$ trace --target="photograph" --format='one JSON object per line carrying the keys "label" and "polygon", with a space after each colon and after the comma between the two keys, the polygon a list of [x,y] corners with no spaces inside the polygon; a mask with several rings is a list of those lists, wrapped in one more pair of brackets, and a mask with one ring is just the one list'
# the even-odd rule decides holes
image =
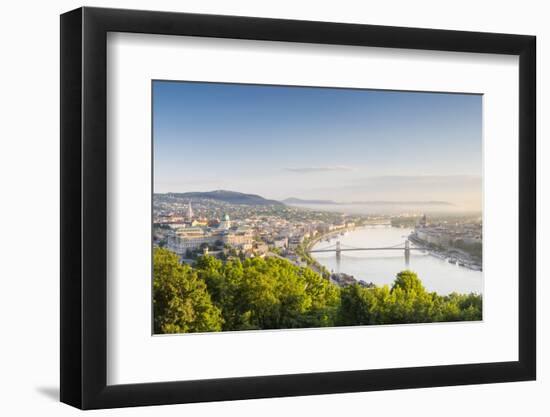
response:
{"label": "photograph", "polygon": [[483,94],[203,82],[176,80],[152,80],[153,205],[152,210],[152,334],[168,334],[477,321],[483,320]]}

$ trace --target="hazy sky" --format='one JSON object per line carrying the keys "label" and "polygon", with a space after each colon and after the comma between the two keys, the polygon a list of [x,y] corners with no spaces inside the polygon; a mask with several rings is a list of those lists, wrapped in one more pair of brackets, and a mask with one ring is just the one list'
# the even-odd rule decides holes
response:
{"label": "hazy sky", "polygon": [[259,194],[267,198],[282,199],[290,197],[344,201],[382,200],[399,201],[443,200],[464,208],[479,208],[481,192],[482,156],[482,96],[475,95],[400,92],[365,90],[154,81],[153,87],[154,191],[161,192],[207,191],[221,189]]}

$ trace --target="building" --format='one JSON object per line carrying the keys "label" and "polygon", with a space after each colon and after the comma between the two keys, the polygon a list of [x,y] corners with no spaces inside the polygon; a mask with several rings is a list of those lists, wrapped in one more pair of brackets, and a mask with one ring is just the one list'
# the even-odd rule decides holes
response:
{"label": "building", "polygon": [[203,244],[209,245],[213,245],[218,241],[218,236],[206,235],[186,236],[184,237],[177,235],[168,238],[167,243],[167,247],[178,254],[183,255],[189,250],[195,250],[200,249]]}
{"label": "building", "polygon": [[224,237],[223,241],[224,243],[237,248],[241,250],[246,251],[251,250],[253,246],[253,236],[249,233],[227,233]]}
{"label": "building", "polygon": [[286,237],[281,237],[273,240],[273,245],[275,248],[282,249],[286,249],[288,245],[288,238]]}
{"label": "building", "polygon": [[231,222],[228,214],[225,214],[225,215],[222,221],[220,222],[219,227],[220,229],[227,230],[231,228]]}
{"label": "building", "polygon": [[257,255],[262,255],[266,254],[269,250],[268,245],[264,243],[257,243],[254,249],[255,253],[259,254]]}
{"label": "building", "polygon": [[207,226],[208,224],[208,223],[207,219],[201,218],[197,219],[193,219],[190,223],[190,224],[192,227],[201,226]]}
{"label": "building", "polygon": [[446,230],[439,228],[425,228],[423,229],[417,229],[416,234],[417,238],[428,243],[440,246],[447,246],[451,244],[452,237]]}
{"label": "building", "polygon": [[303,243],[304,239],[303,235],[293,235],[288,241],[288,247],[291,249],[296,249],[299,245]]}
{"label": "building", "polygon": [[206,245],[211,246],[229,245],[237,249],[244,251],[250,251],[253,247],[253,236],[249,231],[231,232],[220,227],[213,230],[202,227],[189,227],[176,230],[172,235],[167,238],[167,247],[171,250],[181,255],[185,254],[187,250],[197,250]]}
{"label": "building", "polygon": [[421,218],[419,222],[419,227],[425,228],[427,225],[427,221],[425,213]]}

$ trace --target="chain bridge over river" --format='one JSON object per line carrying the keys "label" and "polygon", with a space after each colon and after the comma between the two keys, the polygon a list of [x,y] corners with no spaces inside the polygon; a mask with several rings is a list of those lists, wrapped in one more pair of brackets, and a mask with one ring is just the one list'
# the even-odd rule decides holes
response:
{"label": "chain bridge over river", "polygon": [[407,240],[392,246],[382,247],[354,247],[346,245],[342,245],[340,241],[337,241],[336,243],[329,246],[317,249],[313,249],[308,252],[311,253],[318,253],[335,252],[337,258],[340,257],[342,252],[355,251],[382,251],[393,250],[404,251],[405,259],[408,261],[410,257],[410,251],[415,250],[426,251],[428,248],[420,247],[411,247],[409,242],[411,241]]}

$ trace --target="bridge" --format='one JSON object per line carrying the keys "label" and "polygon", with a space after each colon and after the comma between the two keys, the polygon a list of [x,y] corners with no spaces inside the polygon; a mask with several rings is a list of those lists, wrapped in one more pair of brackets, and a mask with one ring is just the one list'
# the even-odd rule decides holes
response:
{"label": "bridge", "polygon": [[323,248],[310,250],[309,253],[318,253],[335,252],[337,258],[340,258],[342,252],[353,251],[368,251],[395,250],[404,251],[405,258],[408,264],[410,256],[410,250],[419,250],[424,251],[428,249],[421,247],[410,247],[410,241],[406,240],[405,242],[401,242],[395,245],[386,247],[354,247],[345,245],[341,245],[341,241],[338,241],[334,244]]}

